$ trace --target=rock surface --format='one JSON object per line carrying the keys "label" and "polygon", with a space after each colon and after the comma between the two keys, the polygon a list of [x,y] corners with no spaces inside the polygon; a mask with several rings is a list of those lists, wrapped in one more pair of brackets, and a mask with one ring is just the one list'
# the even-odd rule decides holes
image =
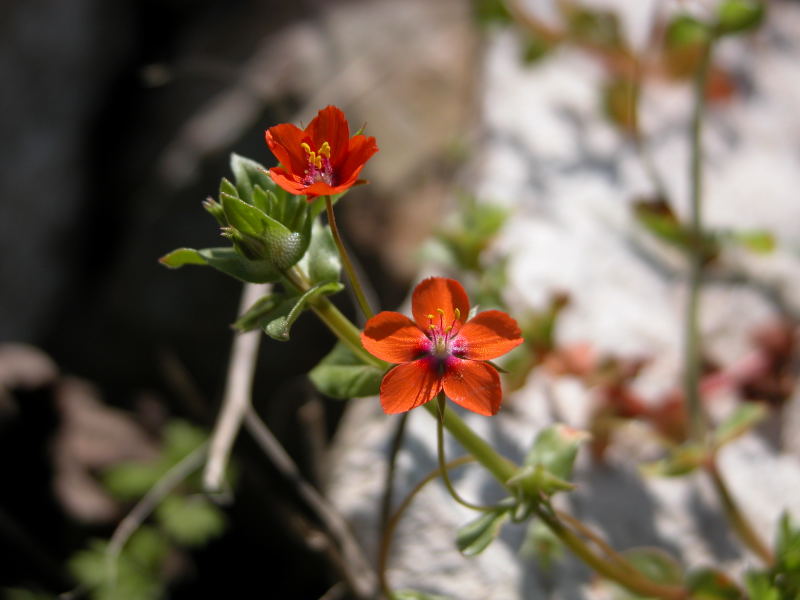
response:
{"label": "rock surface", "polygon": [[[655,191],[636,151],[602,117],[598,93],[602,75],[599,64],[584,53],[564,47],[531,68],[521,65],[519,39],[506,32],[492,37],[485,51],[482,111],[486,137],[476,164],[478,196],[508,205],[515,213],[494,250],[510,255],[507,301],[517,310],[544,307],[553,291],[568,291],[573,301],[558,325],[560,342],[587,341],[599,349],[627,357],[648,356],[653,360],[635,383],[641,392],[654,396],[680,382],[683,318],[686,290],[682,261],[648,237],[632,219],[631,201]],[[721,277],[704,288],[701,331],[707,352],[724,367],[745,354],[753,328],[774,319],[780,310],[800,315],[800,206],[797,202],[800,72],[800,6],[773,2],[767,24],[754,37],[726,40],[719,45],[719,61],[746,84],[727,102],[711,109],[705,130],[706,163],[704,213],[708,227],[765,228],[774,233],[779,246],[769,257],[731,251],[723,267],[744,276],[751,286]],[[597,467],[581,456],[576,477],[578,489],[566,502],[572,513],[602,532],[614,547],[658,546],[674,554],[687,567],[715,565],[735,575],[759,563],[730,534],[708,481],[701,476],[673,480],[641,479],[630,456],[644,458],[634,426],[630,441],[611,450],[607,467]],[[475,516],[452,501],[441,485],[431,485],[419,495],[399,528],[390,561],[389,577],[394,589],[411,588],[462,600],[534,598],[608,598],[608,589],[595,584],[589,571],[571,557],[547,571],[519,552],[525,533],[520,526],[506,526],[500,540],[478,557],[466,560],[454,547],[455,529]],[[375,398],[353,402],[340,431],[329,483],[329,494],[354,523],[368,549],[376,550],[378,507],[390,437],[396,420],[383,415]],[[782,510],[800,516],[800,458],[795,451],[779,453],[766,427],[727,446],[719,460],[735,496],[760,532],[771,538]],[[592,392],[571,379],[552,380],[535,372],[524,389],[507,398],[502,412],[492,420],[465,414],[468,423],[511,459],[520,460],[538,429],[552,421],[547,394],[571,426],[586,427]],[[649,152],[680,215],[688,213],[688,133],[692,94],[688,86],[654,80],[643,91],[642,120]],[[405,445],[399,456],[396,494],[398,499],[435,466],[435,423],[423,410],[410,416]],[[454,480],[465,497],[486,502],[499,500],[502,492],[475,466],[459,469]],[[626,21],[632,39],[644,39],[637,27],[649,27],[646,17]],[[732,407],[732,397],[715,400],[714,415],[724,415]],[[454,442],[446,450],[450,459],[463,452]],[[786,414],[797,414],[797,393]]]}

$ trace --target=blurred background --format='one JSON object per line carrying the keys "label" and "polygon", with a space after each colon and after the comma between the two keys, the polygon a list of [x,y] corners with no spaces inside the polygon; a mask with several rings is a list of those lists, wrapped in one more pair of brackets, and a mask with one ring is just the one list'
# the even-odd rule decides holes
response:
{"label": "blurred background", "polygon": [[[218,1],[203,0],[10,0],[0,5],[0,153],[0,394],[0,445],[4,454],[0,500],[0,545],[6,558],[0,568],[0,587],[24,586],[50,593],[70,591],[77,583],[68,562],[94,538],[107,538],[131,504],[101,482],[114,464],[160,456],[168,426],[183,422],[208,432],[219,406],[241,286],[233,280],[202,269],[168,272],[156,260],[175,246],[222,246],[217,227],[199,205],[229,173],[229,154],[234,151],[270,166],[275,163],[264,142],[264,129],[279,122],[306,122],[327,103],[343,107],[354,129],[365,123],[382,148],[365,173],[373,184],[353,191],[340,210],[340,220],[361,266],[369,272],[382,306],[398,305],[417,266],[415,249],[435,225],[471,122],[478,32],[473,26],[470,4],[462,0]],[[235,503],[223,509],[224,531],[212,544],[176,545],[166,567],[171,597],[190,598],[268,589],[273,598],[319,598],[336,580],[329,555],[308,541],[315,525],[259,452],[243,440],[237,450],[241,460]],[[311,319],[303,319],[292,334],[297,342],[288,346],[268,341],[256,383],[255,404],[313,481],[312,457],[333,433],[342,404],[329,404],[311,392],[303,374],[331,349],[333,338]],[[353,314],[347,297],[341,296],[343,311]]]}
{"label": "blurred background", "polygon": [[[668,367],[651,378],[661,394],[680,367],[681,275],[676,255],[653,243],[665,216],[687,215],[686,137],[697,46],[668,34],[667,20],[655,7],[708,16],[713,0],[626,1],[374,0],[6,0],[0,6],[0,482],[0,587],[14,600],[46,598],[175,598],[259,596],[284,599],[346,598],[340,555],[313,514],[245,433],[239,437],[229,477],[235,502],[213,502],[200,493],[199,477],[189,478],[131,539],[119,562],[120,592],[102,596],[105,544],[122,518],[170,467],[204,441],[215,422],[224,385],[242,285],[209,269],[166,270],[157,259],[174,248],[224,245],[200,202],[216,192],[234,151],[271,167],[263,130],[279,122],[306,123],[328,103],[343,108],[353,131],[365,123],[381,150],[363,170],[371,185],[354,188],[336,210],[339,222],[376,306],[400,306],[419,272],[437,261],[425,242],[435,234],[456,258],[450,272],[467,271],[491,304],[503,304],[506,259],[492,275],[481,255],[512,213],[511,234],[495,255],[510,254],[510,304],[550,314],[548,339],[525,356],[516,390],[549,351],[559,359],[551,325],[571,295],[577,308],[567,316],[567,338],[638,357],[647,349]],[[796,337],[800,291],[779,282],[800,271],[796,241],[797,117],[800,10],[790,1],[766,2],[778,17],[712,62],[707,98],[715,117],[711,167],[720,185],[710,189],[713,225],[772,227],[784,251],[770,264],[746,258],[731,271],[756,289],[748,326],[715,346],[725,360],[746,346],[754,325],[777,320],[781,345],[751,397],[780,405],[796,391]],[[287,345],[264,337],[252,402],[313,485],[331,484],[326,453],[340,428],[345,406],[315,392],[304,374],[332,349],[333,337],[312,318],[300,318]],[[719,332],[750,309],[724,301],[709,329]],[[503,210],[482,212],[458,193],[477,190],[481,197],[502,201]],[[740,245],[774,250],[771,232],[756,231]],[[445,235],[458,196],[466,218]],[[348,295],[333,297],[345,314],[357,319]],[[648,136],[654,142],[653,165],[640,156]],[[530,330],[541,329],[541,315],[527,311]],[[388,436],[373,443],[381,466]],[[642,89],[647,110],[640,115],[633,100]],[[507,6],[538,5],[538,12],[508,11]],[[357,522],[358,501],[342,503]],[[752,202],[766,189],[772,204]]]}

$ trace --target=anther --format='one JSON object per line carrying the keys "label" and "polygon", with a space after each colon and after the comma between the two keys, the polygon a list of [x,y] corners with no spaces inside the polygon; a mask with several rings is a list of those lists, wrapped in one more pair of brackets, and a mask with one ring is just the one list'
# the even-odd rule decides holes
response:
{"label": "anther", "polygon": [[303,142],[303,143],[300,144],[301,148],[308,154],[312,154],[311,148],[310,147],[308,143]]}
{"label": "anther", "polygon": [[455,320],[460,320],[461,313],[459,308],[455,308],[454,310]]}
{"label": "anther", "polygon": [[331,153],[331,149],[329,144],[326,140],[320,147],[318,151],[318,154],[327,158],[330,158]]}

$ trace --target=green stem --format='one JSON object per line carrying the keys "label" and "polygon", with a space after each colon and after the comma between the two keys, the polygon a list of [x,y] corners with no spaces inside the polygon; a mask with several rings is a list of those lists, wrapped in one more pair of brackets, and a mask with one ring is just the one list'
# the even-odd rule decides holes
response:
{"label": "green stem", "polygon": [[689,597],[683,587],[662,585],[653,582],[638,573],[633,573],[616,564],[604,560],[598,556],[576,535],[559,520],[555,514],[540,505],[535,510],[536,514],[561,541],[568,548],[585,563],[603,576],[624,586],[635,593],[665,600],[683,600]]}
{"label": "green stem", "polygon": [[752,551],[761,558],[765,565],[770,566],[774,565],[774,557],[771,551],[739,508],[718,468],[716,462],[713,458],[706,467],[724,510],[729,521],[742,542]]}
{"label": "green stem", "polygon": [[439,466],[443,483],[454,500],[463,506],[470,509],[483,512],[493,512],[499,508],[495,506],[487,506],[474,504],[462,498],[455,489],[449,477],[445,459],[444,438],[444,432],[446,400],[444,392],[440,392],[437,397],[438,418],[437,419],[437,451]]}
{"label": "green stem", "polygon": [[691,210],[689,256],[690,266],[685,327],[685,353],[684,374],[685,394],[689,419],[690,438],[698,442],[702,442],[707,428],[700,393],[701,352],[699,334],[699,303],[702,284],[704,255],[702,213],[702,179],[703,171],[702,128],[709,68],[711,59],[712,41],[706,44],[695,78],[694,85],[695,102],[691,125],[691,156],[690,160],[691,186],[690,200]]}
{"label": "green stem", "polygon": [[350,282],[358,303],[366,319],[371,318],[374,314],[368,303],[351,261],[342,241],[335,218],[332,201],[329,195],[325,197],[327,216],[329,225],[346,273]]}

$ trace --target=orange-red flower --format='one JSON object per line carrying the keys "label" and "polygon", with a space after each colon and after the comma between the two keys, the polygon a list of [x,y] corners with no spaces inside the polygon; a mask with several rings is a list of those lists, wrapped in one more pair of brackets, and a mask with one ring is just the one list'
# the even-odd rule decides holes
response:
{"label": "orange-red flower", "polygon": [[364,348],[378,358],[393,363],[401,363],[386,374],[381,382],[380,397],[384,411],[391,414],[404,412],[430,401],[442,390],[452,400],[465,408],[483,415],[494,415],[499,411],[502,395],[499,376],[495,368],[487,361],[505,354],[523,341],[517,322],[504,312],[493,310],[481,312],[466,321],[470,306],[466,293],[460,283],[451,279],[434,277],[423,280],[415,289],[412,296],[413,320],[397,312],[381,312],[366,323],[361,339]]}
{"label": "orange-red flower", "polygon": [[378,149],[374,138],[361,135],[350,136],[348,123],[342,111],[333,105],[321,110],[303,131],[292,124],[282,124],[272,127],[265,132],[266,142],[280,164],[269,171],[274,182],[293,195],[306,195],[310,201],[317,196],[340,194],[358,183],[358,176],[367,161]]}

